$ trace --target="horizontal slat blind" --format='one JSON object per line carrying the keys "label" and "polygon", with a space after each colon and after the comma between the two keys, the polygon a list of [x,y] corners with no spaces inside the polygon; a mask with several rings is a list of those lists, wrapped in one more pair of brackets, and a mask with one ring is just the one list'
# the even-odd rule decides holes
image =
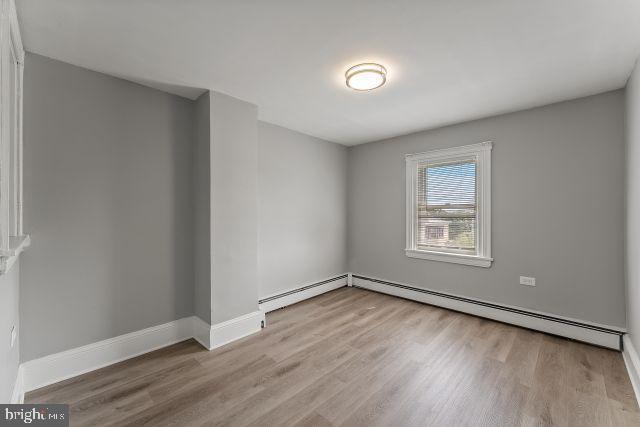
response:
{"label": "horizontal slat blind", "polygon": [[476,162],[474,158],[469,158],[444,163],[430,162],[422,162],[418,164],[417,201],[417,229],[416,244],[419,249],[435,249],[449,250],[473,253],[476,249],[477,212],[476,181]]}

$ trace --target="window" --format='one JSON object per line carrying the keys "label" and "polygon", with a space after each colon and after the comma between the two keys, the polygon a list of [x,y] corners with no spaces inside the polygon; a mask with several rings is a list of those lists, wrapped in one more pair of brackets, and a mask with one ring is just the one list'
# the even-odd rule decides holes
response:
{"label": "window", "polygon": [[24,235],[22,220],[22,92],[24,53],[19,32],[15,5],[12,0],[1,0],[2,10],[0,21],[0,274],[5,273],[15,261],[20,252],[29,245],[29,236]]}
{"label": "window", "polygon": [[487,267],[491,266],[490,227],[490,182],[491,176],[490,165],[491,141],[466,146],[407,155],[406,160],[407,195],[406,212],[407,241],[406,255],[410,257]]}

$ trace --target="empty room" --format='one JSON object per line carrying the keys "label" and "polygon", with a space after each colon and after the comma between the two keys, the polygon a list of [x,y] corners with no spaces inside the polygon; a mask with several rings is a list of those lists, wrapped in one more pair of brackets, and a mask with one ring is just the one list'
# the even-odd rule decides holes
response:
{"label": "empty room", "polygon": [[0,0],[0,426],[112,426],[640,426],[640,2],[636,0],[343,0]]}

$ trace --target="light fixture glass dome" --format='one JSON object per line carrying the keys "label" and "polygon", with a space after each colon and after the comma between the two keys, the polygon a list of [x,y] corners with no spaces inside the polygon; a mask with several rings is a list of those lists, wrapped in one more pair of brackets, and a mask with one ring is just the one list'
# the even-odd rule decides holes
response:
{"label": "light fixture glass dome", "polygon": [[387,71],[385,67],[379,64],[373,63],[363,63],[354,66],[348,69],[345,74],[347,86],[355,90],[362,91],[372,90],[381,86],[386,82]]}

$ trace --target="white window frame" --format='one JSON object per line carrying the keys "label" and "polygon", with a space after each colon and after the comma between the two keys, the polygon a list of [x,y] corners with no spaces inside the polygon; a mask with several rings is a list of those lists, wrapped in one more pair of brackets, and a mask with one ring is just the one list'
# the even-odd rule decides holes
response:
{"label": "white window frame", "polygon": [[[477,266],[486,268],[491,266],[493,259],[491,255],[491,159],[492,141],[487,141],[481,143],[406,155],[406,246],[405,253],[407,257]],[[461,251],[433,250],[417,249],[416,235],[418,223],[417,212],[417,185],[418,165],[422,162],[437,162],[454,161],[461,158],[474,158],[476,165],[476,254],[458,253]]]}
{"label": "white window frame", "polygon": [[0,31],[0,275],[6,273],[15,262],[20,254],[30,243],[30,237],[23,232],[23,78],[25,53],[21,40],[14,0],[1,0]]}

